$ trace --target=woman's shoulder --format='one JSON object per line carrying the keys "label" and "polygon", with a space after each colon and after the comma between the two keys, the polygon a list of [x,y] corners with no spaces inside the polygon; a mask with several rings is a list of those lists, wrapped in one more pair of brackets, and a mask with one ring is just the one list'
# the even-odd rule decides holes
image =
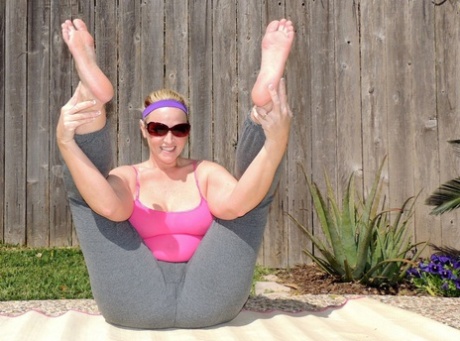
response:
{"label": "woman's shoulder", "polygon": [[206,160],[193,160],[195,161],[197,170],[204,171],[214,171],[218,169],[223,169],[223,167],[217,163],[212,161]]}
{"label": "woman's shoulder", "polygon": [[115,177],[121,179],[123,183],[128,186],[129,190],[133,193],[135,193],[137,180],[137,166],[139,165],[123,165],[115,168],[110,172],[109,176]]}
{"label": "woman's shoulder", "polygon": [[113,169],[110,173],[111,174],[130,176],[135,175],[137,170],[139,167],[139,165],[121,165],[123,166],[119,166]]}
{"label": "woman's shoulder", "polygon": [[197,173],[199,178],[207,182],[213,179],[222,179],[226,178],[231,175],[227,169],[221,165],[215,162],[206,160],[201,160],[198,164],[196,168]]}
{"label": "woman's shoulder", "polygon": [[112,176],[117,177],[121,179],[131,187],[135,186],[137,175],[138,170],[137,165],[123,165],[115,168],[110,172],[109,176]]}

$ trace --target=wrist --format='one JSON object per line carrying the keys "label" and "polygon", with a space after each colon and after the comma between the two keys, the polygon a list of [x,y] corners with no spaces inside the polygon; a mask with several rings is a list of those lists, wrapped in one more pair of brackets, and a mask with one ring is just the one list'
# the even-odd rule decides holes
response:
{"label": "wrist", "polygon": [[74,138],[72,137],[59,137],[59,135],[56,139],[58,147],[62,150],[63,149],[69,148],[72,145],[76,143]]}

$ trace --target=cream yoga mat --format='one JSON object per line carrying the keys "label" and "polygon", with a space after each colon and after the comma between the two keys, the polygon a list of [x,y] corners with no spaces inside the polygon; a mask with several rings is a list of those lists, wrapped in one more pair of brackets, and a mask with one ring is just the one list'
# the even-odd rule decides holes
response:
{"label": "cream yoga mat", "polygon": [[274,340],[286,341],[301,340],[402,340],[406,341],[423,340],[460,340],[460,330],[450,327],[417,314],[384,304],[370,298],[349,299],[343,306],[327,308],[320,311],[306,311],[299,313],[289,313],[277,311],[259,312],[244,310],[233,320],[227,323],[210,328],[197,329],[137,330],[119,328],[106,323],[100,314],[68,311],[58,316],[49,316],[38,311],[28,311],[17,316],[8,316],[0,314],[0,340],[15,341],[51,341],[56,340],[63,341],[114,340],[118,341],[168,340],[172,341],[191,340],[215,341]]}

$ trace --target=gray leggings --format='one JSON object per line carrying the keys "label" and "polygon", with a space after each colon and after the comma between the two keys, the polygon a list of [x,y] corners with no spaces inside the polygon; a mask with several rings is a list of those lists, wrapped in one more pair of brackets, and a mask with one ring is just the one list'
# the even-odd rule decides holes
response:
{"label": "gray leggings", "polygon": [[[156,260],[129,222],[113,222],[97,214],[90,209],[81,197],[73,183],[70,173],[65,169],[65,181],[73,220],[88,269],[94,299],[107,322],[124,327],[149,329],[168,328],[197,328],[210,326],[229,321],[239,313],[249,296],[254,268],[266,223],[269,209],[280,173],[278,168],[272,187],[264,200],[254,209],[242,217],[232,220],[215,220],[190,261],[186,263],[169,263]],[[76,136],[77,143],[102,174],[107,175],[113,166],[110,135],[107,127],[95,133]],[[246,119],[236,154],[236,178],[241,175],[260,150],[265,140],[263,130],[249,119]]]}

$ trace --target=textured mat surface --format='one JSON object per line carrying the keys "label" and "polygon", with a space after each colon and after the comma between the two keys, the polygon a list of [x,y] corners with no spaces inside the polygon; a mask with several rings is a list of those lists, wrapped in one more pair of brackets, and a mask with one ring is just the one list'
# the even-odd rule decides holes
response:
{"label": "textured mat surface", "polygon": [[58,316],[49,316],[36,311],[29,311],[17,316],[0,316],[0,340],[16,341],[63,340],[75,341],[84,340],[180,340],[230,340],[380,340],[460,340],[460,330],[450,327],[417,314],[381,303],[376,300],[368,298],[350,300],[342,306],[325,309],[321,311],[312,311],[297,313],[290,313],[275,311],[263,313],[244,310],[231,322],[211,328],[191,330],[172,329],[147,331],[117,328],[106,323],[101,315],[70,311]]}

